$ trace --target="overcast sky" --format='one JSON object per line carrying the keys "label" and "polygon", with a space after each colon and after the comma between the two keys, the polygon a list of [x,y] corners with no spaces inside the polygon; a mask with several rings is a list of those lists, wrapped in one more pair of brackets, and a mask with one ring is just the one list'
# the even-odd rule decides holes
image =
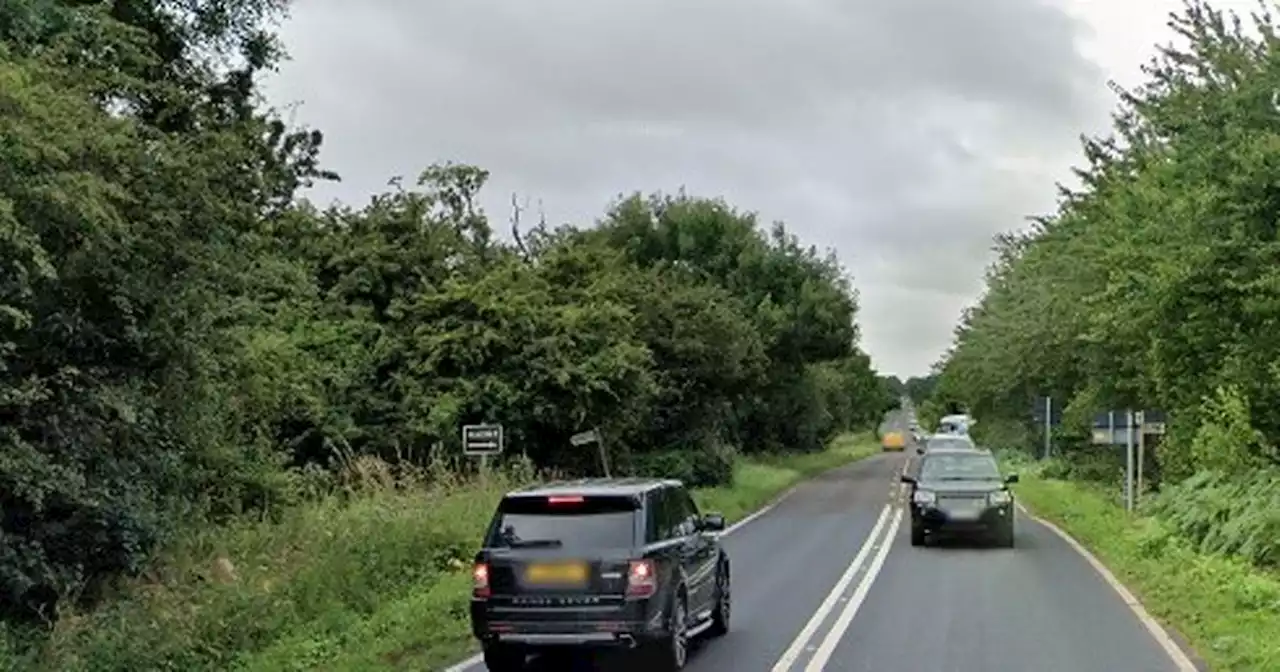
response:
{"label": "overcast sky", "polygon": [[[326,132],[325,160],[344,180],[311,193],[312,198],[361,204],[397,174],[413,178],[422,167],[444,159],[476,164],[493,172],[485,203],[492,219],[506,221],[512,191],[543,202],[548,221],[590,224],[620,192],[687,189],[696,195],[721,196],[767,221],[782,220],[806,242],[836,249],[860,291],[863,345],[881,371],[904,377],[926,373],[950,343],[958,313],[979,296],[992,237],[1052,208],[1056,181],[1064,180],[1079,157],[1077,134],[1103,130],[1113,102],[1106,80],[1132,84],[1155,43],[1170,39],[1163,20],[1175,0],[471,0],[298,0],[282,33],[293,59],[267,87],[275,106],[297,105],[296,120]],[[1216,6],[1253,6],[1251,0],[1225,0]]]}

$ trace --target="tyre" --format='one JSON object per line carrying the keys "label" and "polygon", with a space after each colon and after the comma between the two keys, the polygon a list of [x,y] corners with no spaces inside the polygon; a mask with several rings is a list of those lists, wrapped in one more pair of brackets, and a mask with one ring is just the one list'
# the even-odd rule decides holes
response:
{"label": "tyre", "polygon": [[711,617],[711,625],[707,632],[712,637],[719,637],[725,635],[729,630],[731,611],[731,577],[728,560],[723,559],[717,572],[716,585],[716,604]]}
{"label": "tyre", "polygon": [[1002,528],[997,534],[996,543],[998,547],[1005,548],[1013,548],[1015,544],[1014,524],[1011,520],[1007,525]]}
{"label": "tyre", "polygon": [[688,654],[687,619],[687,605],[685,597],[678,593],[669,614],[669,621],[666,634],[651,644],[646,668],[647,672],[677,672],[684,669]]}
{"label": "tyre", "polygon": [[917,547],[926,546],[926,538],[923,526],[913,524],[911,528],[911,545]]}
{"label": "tyre", "polygon": [[484,648],[483,656],[486,668],[490,672],[524,672],[526,668],[526,654],[523,650],[500,644],[491,644]]}

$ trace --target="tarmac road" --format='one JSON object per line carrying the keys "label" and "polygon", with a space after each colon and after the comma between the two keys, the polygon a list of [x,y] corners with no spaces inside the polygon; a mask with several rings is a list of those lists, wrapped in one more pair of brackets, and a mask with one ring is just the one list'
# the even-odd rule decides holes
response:
{"label": "tarmac road", "polygon": [[[733,564],[734,611],[730,634],[695,647],[685,668],[691,672],[817,672],[821,670],[931,672],[1159,672],[1194,669],[1179,666],[1114,589],[1062,538],[1024,515],[1019,515],[1016,548],[910,547],[905,494],[898,481],[908,454],[886,453],[834,471],[801,485],[777,506],[723,538]],[[539,670],[618,669],[626,665],[621,657],[610,656],[589,660],[550,660],[532,665]],[[887,428],[905,428],[908,414],[899,412],[886,419]],[[472,663],[467,672],[484,670],[483,663]]]}

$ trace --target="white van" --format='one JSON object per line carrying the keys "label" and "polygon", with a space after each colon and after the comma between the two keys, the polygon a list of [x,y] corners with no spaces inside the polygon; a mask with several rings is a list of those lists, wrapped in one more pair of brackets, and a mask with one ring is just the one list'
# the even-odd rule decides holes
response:
{"label": "white van", "polygon": [[939,423],[938,434],[951,434],[968,435],[970,427],[974,424],[974,420],[967,414],[955,414],[942,417]]}

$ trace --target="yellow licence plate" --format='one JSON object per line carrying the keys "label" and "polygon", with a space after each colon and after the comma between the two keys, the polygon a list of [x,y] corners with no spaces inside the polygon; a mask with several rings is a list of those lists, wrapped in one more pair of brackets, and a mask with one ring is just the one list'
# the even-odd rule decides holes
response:
{"label": "yellow licence plate", "polygon": [[528,582],[539,584],[577,584],[586,583],[588,576],[588,569],[584,563],[572,562],[574,563],[542,563],[529,565],[524,576]]}

